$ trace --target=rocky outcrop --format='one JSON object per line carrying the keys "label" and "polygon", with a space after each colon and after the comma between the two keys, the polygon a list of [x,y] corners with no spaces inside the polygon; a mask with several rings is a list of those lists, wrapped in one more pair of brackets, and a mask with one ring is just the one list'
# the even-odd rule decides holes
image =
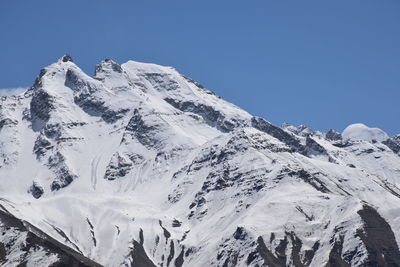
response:
{"label": "rocky outcrop", "polygon": [[132,267],[136,266],[147,267],[156,267],[156,265],[150,260],[145,251],[142,245],[136,241],[133,241],[133,248],[130,255],[131,259],[131,265]]}
{"label": "rocky outcrop", "polygon": [[144,146],[150,148],[157,148],[160,141],[155,135],[160,132],[161,128],[157,122],[153,124],[147,123],[139,109],[135,109],[131,118],[126,126],[124,135],[122,139],[122,143],[128,140],[128,138],[133,138],[137,140]]}
{"label": "rocky outcrop", "polygon": [[295,151],[297,152],[304,153],[304,148],[303,146],[297,138],[284,130],[282,128],[275,126],[264,119],[257,117],[253,117],[251,121],[252,127],[253,127],[272,136],[276,138],[287,145]]}
{"label": "rocky outcrop", "polygon": [[342,135],[338,132],[332,129],[331,129],[325,134],[325,138],[328,140],[333,141],[337,141],[342,139]]}
{"label": "rocky outcrop", "polygon": [[400,135],[396,135],[396,136],[390,138],[382,142],[384,144],[388,147],[395,153],[400,155]]}
{"label": "rocky outcrop", "polygon": [[366,266],[400,266],[400,253],[395,236],[391,227],[386,221],[378,212],[377,210],[370,206],[364,205],[362,209],[357,212],[362,219],[364,224],[363,228],[358,230],[357,234],[365,245],[368,255],[368,259],[365,263]]}
{"label": "rocky outcrop", "polygon": [[129,173],[132,168],[133,163],[131,159],[121,156],[118,152],[113,155],[109,164],[107,167],[104,178],[110,180],[114,180],[125,176]]}
{"label": "rocky outcrop", "polygon": [[0,263],[5,266],[61,266],[94,267],[101,267],[101,265],[87,258],[83,255],[68,247],[56,240],[32,225],[15,217],[7,211],[4,207],[0,205],[0,230],[2,234],[0,237]]}
{"label": "rocky outcrop", "polygon": [[106,75],[113,72],[122,73],[123,71],[121,65],[110,59],[106,59],[103,61],[95,67],[95,77],[98,79],[102,80],[101,77],[102,76]]}
{"label": "rocky outcrop", "polygon": [[320,155],[329,157],[329,154],[326,149],[313,139],[312,137],[308,136],[306,138],[306,143],[304,151],[306,152],[306,155],[311,156],[316,156]]}
{"label": "rocky outcrop", "polygon": [[108,123],[112,123],[122,118],[129,110],[125,108],[113,108],[108,105],[103,97],[102,91],[106,91],[101,84],[97,84],[93,82],[85,80],[80,73],[73,69],[69,69],[66,73],[65,86],[71,88],[74,92],[74,102],[84,110],[84,111],[93,116],[98,116]]}
{"label": "rocky outcrop", "polygon": [[30,111],[32,119],[33,120],[39,119],[43,121],[47,121],[50,117],[50,113],[54,108],[54,97],[44,90],[38,89],[33,94],[32,101],[31,99],[30,106]]}
{"label": "rocky outcrop", "polygon": [[164,100],[170,104],[174,107],[184,112],[190,112],[201,116],[208,125],[215,127],[223,132],[227,132],[231,131],[237,127],[245,125],[243,121],[238,120],[234,118],[229,119],[225,117],[223,113],[210,106],[200,103],[196,103],[192,101],[181,101],[171,98],[165,98]]}
{"label": "rocky outcrop", "polygon": [[36,199],[40,198],[43,195],[44,191],[42,187],[36,183],[34,182],[30,188],[29,187],[28,193],[32,194],[32,196]]}
{"label": "rocky outcrop", "polygon": [[171,74],[165,73],[146,73],[142,75],[144,75],[145,79],[149,81],[153,87],[157,90],[164,90],[171,91],[175,90],[179,88],[179,85],[177,81],[172,78]]}

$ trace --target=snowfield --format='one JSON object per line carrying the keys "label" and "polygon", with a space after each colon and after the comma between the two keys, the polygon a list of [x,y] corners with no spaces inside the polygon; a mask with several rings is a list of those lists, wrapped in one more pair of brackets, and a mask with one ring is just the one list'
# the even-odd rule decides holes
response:
{"label": "snowfield", "polygon": [[225,101],[198,83],[180,74],[174,68],[131,61],[122,64],[106,59],[96,66],[94,77],[86,75],[67,55],[41,71],[32,87],[23,94],[15,96],[0,96],[0,230],[0,265],[9,266],[126,266],[400,266],[400,136],[389,137],[382,130],[359,124],[350,125],[342,134],[332,130],[326,133],[317,132],[305,126],[276,126]]}

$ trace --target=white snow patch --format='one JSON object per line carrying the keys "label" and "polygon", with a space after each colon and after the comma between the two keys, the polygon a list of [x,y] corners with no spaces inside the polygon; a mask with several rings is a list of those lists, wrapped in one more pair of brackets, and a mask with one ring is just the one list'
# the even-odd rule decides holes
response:
{"label": "white snow patch", "polygon": [[19,95],[25,92],[29,87],[17,87],[15,88],[0,88],[0,96],[6,96]]}

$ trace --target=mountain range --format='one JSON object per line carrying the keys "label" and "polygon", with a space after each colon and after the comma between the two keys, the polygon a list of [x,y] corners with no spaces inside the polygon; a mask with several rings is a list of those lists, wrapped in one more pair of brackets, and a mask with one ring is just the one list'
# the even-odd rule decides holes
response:
{"label": "mountain range", "polygon": [[[68,54],[41,70],[33,85],[23,94],[0,97],[0,265],[5,266],[135,266],[139,267],[224,266],[400,266],[400,135],[390,137],[382,131],[358,124],[349,126],[342,134],[334,130],[323,133],[302,125],[297,127],[287,124],[276,126],[263,118],[257,117],[222,99],[197,82],[177,72],[174,68],[132,61],[121,64],[107,58],[96,66],[94,76],[89,76],[77,66]],[[264,99],[266,104],[275,99]]]}

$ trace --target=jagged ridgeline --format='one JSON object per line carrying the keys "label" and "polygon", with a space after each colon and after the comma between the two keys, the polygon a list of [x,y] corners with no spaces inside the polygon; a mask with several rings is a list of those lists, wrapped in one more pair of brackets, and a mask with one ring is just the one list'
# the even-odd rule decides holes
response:
{"label": "jagged ridgeline", "polygon": [[225,101],[198,83],[180,74],[174,68],[129,61],[121,65],[107,58],[96,66],[94,76],[87,75],[75,64],[70,56],[64,56],[57,62],[43,69],[30,89],[20,95],[0,98],[0,264],[4,266],[177,266],[400,266],[400,135],[388,138],[382,133],[379,140],[356,140],[344,137],[334,130],[322,133],[303,126],[295,127],[290,125],[276,126]]}

